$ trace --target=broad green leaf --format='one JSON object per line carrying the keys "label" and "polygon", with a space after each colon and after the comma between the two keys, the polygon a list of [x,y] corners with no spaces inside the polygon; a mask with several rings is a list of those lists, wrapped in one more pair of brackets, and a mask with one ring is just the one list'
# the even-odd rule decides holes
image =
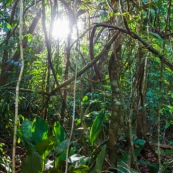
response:
{"label": "broad green leaf", "polygon": [[53,136],[57,137],[56,138],[57,144],[61,143],[65,138],[65,133],[63,128],[60,123],[61,122],[55,122],[54,125],[52,132]]}
{"label": "broad green leaf", "polygon": [[84,102],[88,101],[88,96],[84,96],[82,100]]}
{"label": "broad green leaf", "polygon": [[68,140],[65,140],[58,145],[57,146],[55,149],[56,156],[57,155],[58,155],[62,153],[63,151],[67,149],[68,144]]}
{"label": "broad green leaf", "polygon": [[32,126],[32,122],[27,119],[26,119],[22,122],[21,126],[22,134],[22,138],[24,138],[24,140],[31,141],[32,139],[32,131],[31,133]]}
{"label": "broad green leaf", "polygon": [[56,156],[55,165],[56,168],[60,166],[64,166],[66,158],[66,150],[64,150],[57,158]]}
{"label": "broad green leaf", "polygon": [[54,141],[53,138],[50,137],[50,138],[42,140],[41,142],[36,145],[36,149],[39,154],[42,155],[46,152],[46,154],[47,156],[50,152],[54,144],[55,139]]}
{"label": "broad green leaf", "polygon": [[96,118],[93,123],[90,131],[90,139],[91,145],[94,145],[94,143],[100,133],[100,131],[101,131],[104,120],[104,114],[102,113],[100,113]]}
{"label": "broad green leaf", "polygon": [[35,143],[36,144],[40,143],[42,140],[47,138],[48,134],[48,132],[49,128],[47,123],[41,118],[40,117],[36,117],[33,122],[32,130],[32,134],[33,140]]}
{"label": "broad green leaf", "polygon": [[21,173],[41,173],[43,168],[43,161],[41,157],[38,153],[33,153],[31,154],[26,156],[26,157],[23,164],[22,168]]}
{"label": "broad green leaf", "polygon": [[92,169],[90,173],[98,173],[102,172],[103,163],[105,158],[106,152],[106,145],[104,145],[103,147],[102,145],[101,151],[98,155],[96,159],[96,161],[95,165]]}

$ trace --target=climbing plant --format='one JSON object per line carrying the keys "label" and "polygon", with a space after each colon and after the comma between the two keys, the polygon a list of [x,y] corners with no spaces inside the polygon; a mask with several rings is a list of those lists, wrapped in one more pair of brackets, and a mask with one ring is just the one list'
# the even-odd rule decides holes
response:
{"label": "climbing plant", "polygon": [[[173,96],[172,83],[173,79],[172,42],[173,10],[171,0],[156,0],[152,1],[146,0],[137,1],[121,0],[108,0],[104,1],[92,0],[83,1],[53,0],[23,1],[23,16],[20,12],[20,0],[9,0],[0,2],[0,93],[0,138],[2,142],[0,147],[1,151],[0,169],[8,171],[12,169],[11,154],[4,148],[10,145],[13,134],[15,111],[16,85],[19,84],[18,77],[23,66],[21,59],[21,37],[18,31],[21,25],[19,18],[23,19],[22,43],[25,69],[19,87],[18,109],[19,121],[15,125],[18,129],[16,159],[19,155],[22,172],[27,172],[28,168],[32,172],[68,172],[99,172],[103,171],[116,172],[169,172],[173,166],[171,160],[172,146],[173,142],[171,137],[172,131]],[[29,166],[34,162],[39,162],[36,168]],[[14,154],[13,157],[13,172],[15,172],[14,163]],[[8,154],[11,158],[5,159]]]}

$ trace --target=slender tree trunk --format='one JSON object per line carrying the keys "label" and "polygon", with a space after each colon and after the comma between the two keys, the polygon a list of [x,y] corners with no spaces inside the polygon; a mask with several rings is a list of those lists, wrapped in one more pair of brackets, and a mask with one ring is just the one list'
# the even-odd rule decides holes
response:
{"label": "slender tree trunk", "polygon": [[20,0],[20,17],[19,34],[20,48],[20,52],[21,62],[22,64],[19,76],[16,87],[16,91],[15,106],[15,111],[14,128],[13,142],[12,157],[12,173],[15,173],[15,167],[16,169],[15,163],[16,151],[16,147],[17,131],[18,115],[18,108],[19,92],[19,88],[23,72],[24,68],[24,64],[23,49],[23,44],[22,40],[23,40],[22,36],[23,30],[23,0]]}
{"label": "slender tree trunk", "polygon": [[138,60],[137,65],[137,96],[138,100],[137,113],[137,135],[140,139],[141,138],[146,134],[146,112],[144,104],[145,104],[145,90],[144,92],[145,86],[145,82],[144,78],[146,74],[145,73],[146,69],[145,66],[145,62],[144,53],[141,46],[139,48],[137,56]]}

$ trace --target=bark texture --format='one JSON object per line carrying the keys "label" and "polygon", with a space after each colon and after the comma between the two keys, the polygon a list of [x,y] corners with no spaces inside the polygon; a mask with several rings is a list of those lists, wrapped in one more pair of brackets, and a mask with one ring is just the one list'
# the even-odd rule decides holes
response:
{"label": "bark texture", "polygon": [[[109,63],[108,69],[112,92],[111,115],[111,120],[109,128],[109,132],[108,149],[108,153],[109,159],[113,166],[114,167],[116,168],[117,166],[117,162],[118,154],[117,156],[118,147],[117,149],[118,134],[120,122],[122,105],[121,102],[120,75],[120,71],[121,63],[120,65],[121,59],[121,40],[122,36],[121,33],[115,42],[114,47],[114,49],[110,58]],[[112,170],[115,172],[116,172],[116,170]]]}

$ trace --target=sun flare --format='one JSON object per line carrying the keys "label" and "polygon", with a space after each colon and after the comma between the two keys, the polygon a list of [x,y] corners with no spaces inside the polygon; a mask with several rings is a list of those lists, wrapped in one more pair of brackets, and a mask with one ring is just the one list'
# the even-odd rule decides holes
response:
{"label": "sun flare", "polygon": [[[64,18],[59,18],[59,19],[55,21],[53,28],[52,35],[54,39],[58,39],[62,41],[66,41],[65,40],[67,37],[69,33],[73,35],[71,35],[72,37],[72,39],[76,39],[77,37],[76,33],[74,32],[72,32],[73,31],[69,28],[70,26],[69,27],[69,22],[67,18],[63,17]],[[77,26],[79,31],[83,30],[84,26],[84,25],[83,21],[79,20],[78,19]],[[70,33],[71,31],[72,33]]]}
{"label": "sun flare", "polygon": [[60,18],[62,19],[57,19],[59,20],[55,21],[53,28],[53,32],[52,35],[54,39],[58,39],[62,40],[66,39],[68,34],[69,34],[70,30],[69,27],[69,23],[67,19],[65,18]]}

